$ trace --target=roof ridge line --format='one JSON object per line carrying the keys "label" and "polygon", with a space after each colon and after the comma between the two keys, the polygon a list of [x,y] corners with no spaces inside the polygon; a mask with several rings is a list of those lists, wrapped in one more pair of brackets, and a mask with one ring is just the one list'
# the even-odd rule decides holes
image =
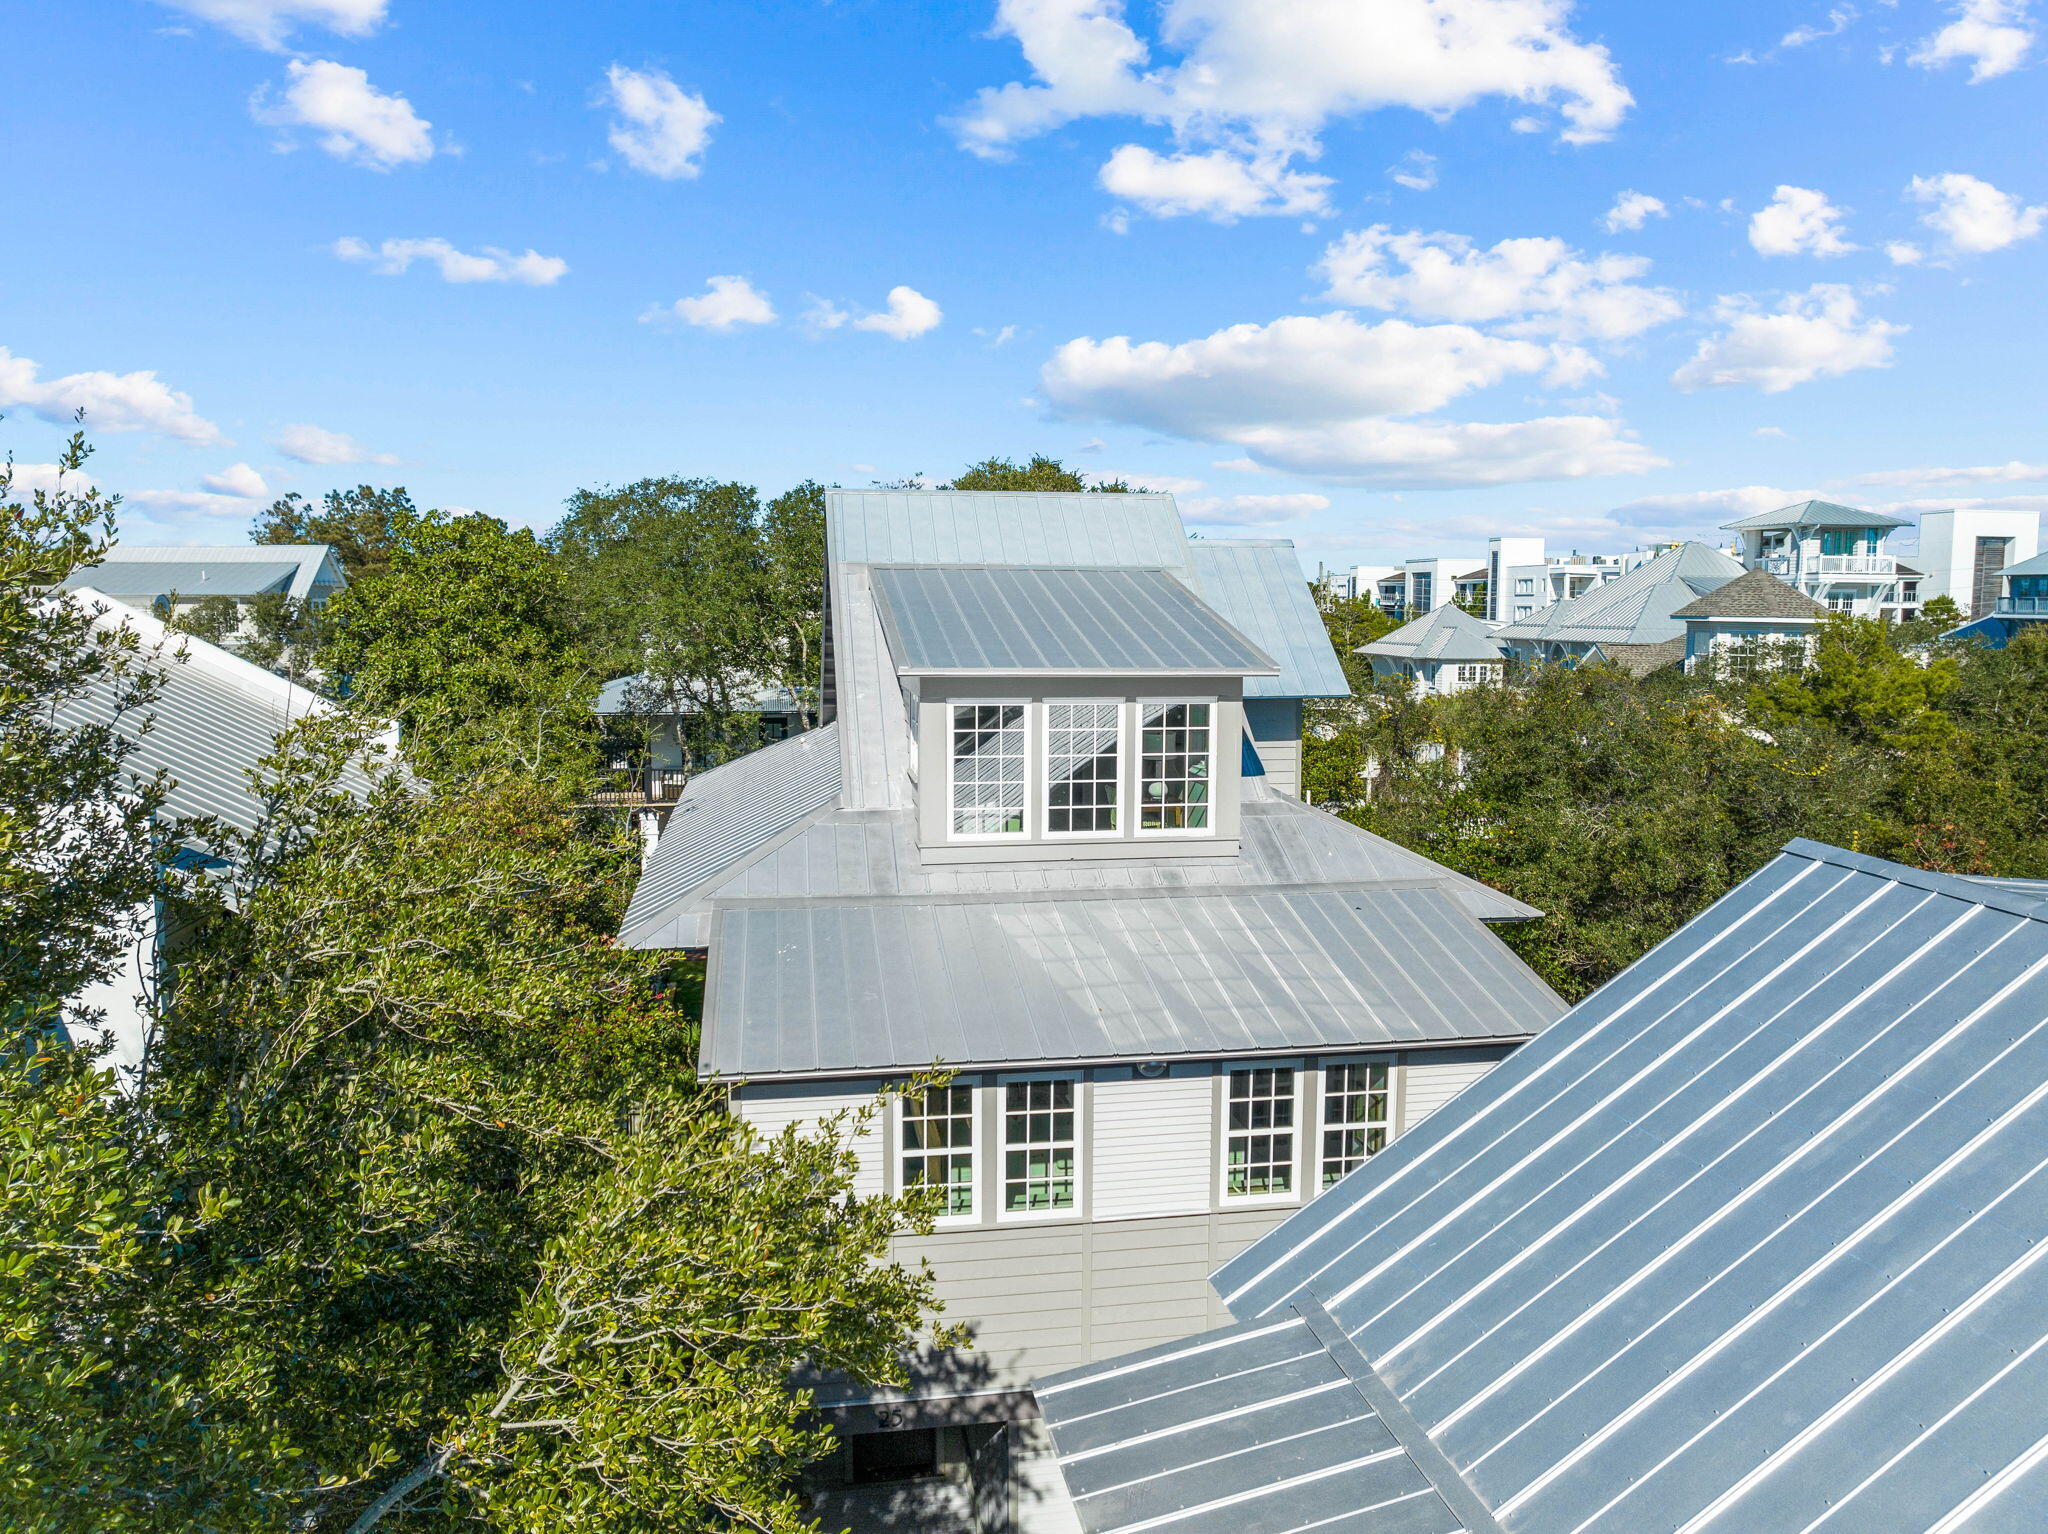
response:
{"label": "roof ridge line", "polygon": [[1310,1289],[1292,1301],[1291,1307],[1381,1423],[1388,1428],[1412,1464],[1424,1476],[1460,1522],[1466,1534],[1506,1534],[1492,1510],[1470,1482],[1428,1434],[1342,1326]]}
{"label": "roof ridge line", "polygon": [[1418,876],[1407,878],[1250,884],[1226,882],[1192,885],[1127,886],[1112,888],[1061,888],[1003,891],[935,891],[904,893],[866,893],[843,895],[708,896],[713,909],[811,909],[815,908],[949,906],[1060,902],[1070,904],[1165,898],[1241,898],[1266,894],[1342,894],[1414,889],[1436,889],[1450,898],[1455,879]]}
{"label": "roof ridge line", "polygon": [[1924,869],[1798,836],[1783,845],[1780,852],[1860,872],[1967,901],[2011,915],[2038,921],[2048,921],[2048,903],[2004,892],[1962,876]]}

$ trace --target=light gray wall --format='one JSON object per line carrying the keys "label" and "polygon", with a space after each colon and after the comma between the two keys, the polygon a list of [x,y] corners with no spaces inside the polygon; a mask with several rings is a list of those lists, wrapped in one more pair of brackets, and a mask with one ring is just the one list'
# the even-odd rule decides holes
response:
{"label": "light gray wall", "polygon": [[1297,699],[1247,699],[1244,704],[1245,725],[1264,770],[1267,785],[1279,792],[1298,798],[1301,790],[1302,701]]}

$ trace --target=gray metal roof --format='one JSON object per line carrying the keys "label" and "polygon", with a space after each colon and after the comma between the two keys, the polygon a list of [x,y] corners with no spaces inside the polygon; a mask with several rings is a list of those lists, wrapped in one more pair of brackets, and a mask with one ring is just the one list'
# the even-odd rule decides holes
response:
{"label": "gray metal roof", "polygon": [[[105,594],[126,598],[163,596],[173,589],[187,595],[215,594],[245,596],[272,589],[266,584],[239,591],[228,588],[255,579],[246,572],[227,567],[289,565],[290,573],[284,589],[294,598],[309,599],[318,584],[338,590],[346,586],[346,574],[329,544],[242,544],[221,546],[166,546],[118,545],[107,550],[102,563],[76,572],[64,584],[69,588],[90,587]],[[156,573],[136,573],[130,567],[164,566]],[[208,579],[195,582],[194,574],[204,571]]]}
{"label": "gray metal roof", "polygon": [[1800,502],[1771,512],[1757,514],[1722,525],[1723,530],[1739,531],[1805,527],[1854,527],[1887,529],[1910,525],[1909,520],[1817,499]]}
{"label": "gray metal roof", "polygon": [[[162,768],[173,780],[165,811],[175,817],[211,816],[245,833],[257,828],[266,810],[252,790],[249,774],[274,751],[278,734],[292,723],[333,707],[317,694],[192,636],[168,633],[151,615],[93,600],[103,594],[85,589],[73,591],[72,600],[99,607],[101,629],[128,626],[142,642],[137,664],[162,678],[161,694],[145,710],[124,712],[119,707],[120,686],[104,679],[58,711],[58,724],[72,728],[89,723],[111,723],[134,747],[126,762],[142,778]],[[357,792],[367,788],[367,779],[352,769],[344,781]]]}
{"label": "gray metal roof", "polygon": [[1827,614],[1827,608],[1764,569],[1752,569],[1672,612],[1673,618],[1762,618],[1817,619]]}
{"label": "gray metal roof", "polygon": [[[631,691],[643,680],[640,674],[613,679],[602,685],[592,711],[601,715],[620,715],[637,713]],[[741,710],[769,713],[798,711],[801,705],[793,693],[785,688],[764,685],[747,695],[738,705]],[[686,699],[679,712],[687,713],[695,711]]]}
{"label": "gray metal roof", "polygon": [[[1282,1321],[1320,1304],[1370,1375],[1421,1430],[1409,1457],[1447,1497],[1464,1484],[1512,1534],[2011,1533],[2048,1524],[2048,912],[2036,898],[1798,840],[1784,853],[1363,1167],[1223,1266],[1214,1282],[1237,1318]],[[1180,1441],[1201,1416],[1163,1392],[1119,1422],[1120,1443],[1148,1447],[1154,1501],[1134,1495],[1087,1530],[1228,1526],[1233,1534],[1299,1530],[1351,1507],[1341,1481],[1271,1517],[1243,1501],[1205,1525],[1175,1506]],[[1289,1475],[1287,1445],[1252,1428],[1252,1481]],[[1054,1380],[1063,1390],[1132,1366],[1116,1359]]]}
{"label": "gray metal roof", "polygon": [[1188,542],[1172,497],[1162,494],[831,490],[826,493],[829,558],[836,563],[990,564],[1067,566],[1112,565],[1188,570]]}
{"label": "gray metal roof", "polygon": [[1215,609],[1279,663],[1280,673],[1273,677],[1247,677],[1244,694],[1247,699],[1274,697],[1348,697],[1350,688],[1291,542],[1283,539],[1202,539],[1188,542],[1195,589]]}
{"label": "gray metal roof", "polygon": [[889,645],[899,673],[908,675],[1074,673],[1206,675],[1278,674],[1275,662],[1172,575],[1160,569],[886,565],[873,567],[872,579]]}
{"label": "gray metal roof", "polygon": [[705,1071],[729,1077],[873,1073],[947,1063],[956,1067],[1523,1039],[1563,1010],[1555,995],[1512,952],[1433,883],[1374,887],[1132,892],[720,902],[714,916],[700,1060]]}
{"label": "gray metal roof", "polygon": [[2048,575],[2048,551],[2007,566],[1996,573],[2002,576],[2019,575]]}
{"label": "gray metal roof", "polygon": [[134,559],[81,567],[63,582],[65,589],[91,588],[120,598],[169,596],[174,593],[183,598],[211,596],[249,597],[268,592],[286,592],[300,567],[297,562],[285,560],[222,562],[195,561],[143,561]]}
{"label": "gray metal roof", "polygon": [[685,934],[685,941],[662,940],[674,921],[674,907],[706,880],[729,869],[838,799],[842,777],[837,723],[785,738],[690,779],[672,812],[621,922],[621,942],[628,947],[696,947],[705,941],[700,933]]}
{"label": "gray metal roof", "polygon": [[1448,603],[1359,648],[1359,653],[1414,662],[1500,662],[1507,652],[1493,637],[1493,625]]}
{"label": "gray metal roof", "polygon": [[1672,615],[1680,607],[1744,573],[1741,565],[1725,554],[1702,543],[1688,541],[1611,580],[1600,583],[1583,594],[1549,604],[1527,618],[1504,625],[1494,633],[1497,639],[1535,644],[1654,645],[1684,638],[1684,623]]}

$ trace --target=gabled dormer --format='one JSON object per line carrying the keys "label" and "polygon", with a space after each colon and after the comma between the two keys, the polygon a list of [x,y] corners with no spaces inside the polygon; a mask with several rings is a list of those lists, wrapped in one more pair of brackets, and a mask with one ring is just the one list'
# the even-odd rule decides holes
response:
{"label": "gabled dormer", "polygon": [[927,857],[948,860],[1144,856],[1235,851],[1245,681],[1279,675],[1279,664],[1167,569],[1134,567],[878,565],[870,568],[871,590],[912,727],[919,842]]}

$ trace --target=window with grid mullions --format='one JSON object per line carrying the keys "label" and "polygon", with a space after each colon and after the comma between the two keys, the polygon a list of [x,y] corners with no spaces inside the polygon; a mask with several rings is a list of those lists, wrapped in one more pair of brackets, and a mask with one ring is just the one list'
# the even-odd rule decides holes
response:
{"label": "window with grid mullions", "polygon": [[1139,830],[1201,830],[1209,827],[1209,782],[1211,774],[1211,705],[1204,703],[1158,703],[1142,705]]}
{"label": "window with grid mullions", "polygon": [[928,1187],[938,1189],[940,1197],[939,1214],[943,1217],[971,1216],[974,1212],[974,1091],[970,1086],[948,1085],[906,1095],[901,1102],[903,1188],[907,1191]]}
{"label": "window with grid mullions", "polygon": [[1320,1186],[1326,1189],[1386,1146],[1390,1131],[1389,1069],[1385,1063],[1337,1064],[1326,1069],[1324,1081]]}
{"label": "window with grid mullions", "polygon": [[1076,1143],[1075,1083],[1071,1079],[1007,1082],[1004,1088],[1004,1213],[1009,1214],[1054,1213],[1076,1209]]}
{"label": "window with grid mullions", "polygon": [[952,705],[951,760],[952,832],[957,835],[986,836],[1021,835],[1025,828],[1026,778],[1026,708],[1021,704]]}
{"label": "window with grid mullions", "polygon": [[1120,775],[1121,704],[1113,702],[1051,703],[1046,707],[1047,829],[1050,834],[1114,833],[1118,828],[1118,795]]}
{"label": "window with grid mullions", "polygon": [[1230,1071],[1226,1144],[1225,1191],[1229,1197],[1283,1196],[1292,1192],[1295,1155],[1295,1071],[1290,1067],[1263,1067]]}

